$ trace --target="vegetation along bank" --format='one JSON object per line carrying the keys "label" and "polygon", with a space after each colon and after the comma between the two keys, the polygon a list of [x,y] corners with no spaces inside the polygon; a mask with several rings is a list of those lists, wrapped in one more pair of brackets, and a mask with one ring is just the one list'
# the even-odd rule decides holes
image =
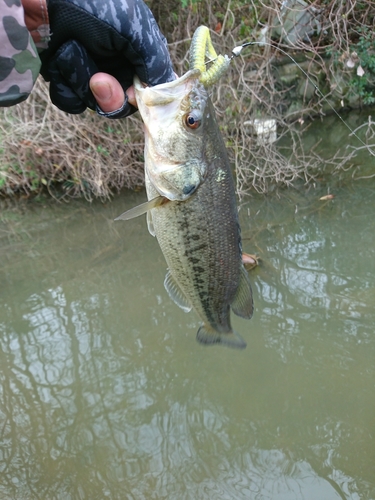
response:
{"label": "vegetation along bank", "polygon": [[[331,157],[322,159],[318,149],[305,150],[300,138],[313,119],[320,120],[334,109],[341,114],[350,109],[375,105],[375,1],[318,0],[313,2],[298,0],[260,2],[256,1],[232,0],[224,4],[216,0],[170,0],[162,3],[155,0],[148,3],[169,43],[169,48],[176,72],[181,75],[187,70],[190,39],[196,27],[203,23],[211,29],[213,42],[218,53],[230,54],[234,47],[246,42],[257,42],[242,51],[241,56],[234,59],[227,75],[217,84],[212,97],[231,160],[236,172],[238,193],[242,195],[252,190],[266,192],[276,185],[289,185],[300,179],[307,183],[315,180],[329,167],[331,172],[349,169],[357,149],[338,148]],[[54,197],[108,198],[123,188],[140,189],[143,185],[143,130],[138,114],[123,120],[112,121],[98,117],[89,110],[80,115],[69,115],[58,110],[49,101],[47,85],[40,78],[28,102],[0,110],[0,196],[25,195],[47,191]],[[370,117],[363,127],[361,137],[371,145],[374,125]]]}

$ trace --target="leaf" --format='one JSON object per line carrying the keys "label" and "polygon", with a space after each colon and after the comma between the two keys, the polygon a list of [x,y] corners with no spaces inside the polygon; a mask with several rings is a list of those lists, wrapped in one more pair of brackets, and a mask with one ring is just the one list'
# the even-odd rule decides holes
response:
{"label": "leaf", "polygon": [[350,68],[354,68],[355,64],[353,60],[350,57],[346,62],[346,66]]}
{"label": "leaf", "polygon": [[360,78],[361,77],[365,74],[365,72],[361,66],[360,64],[357,68],[357,74]]}

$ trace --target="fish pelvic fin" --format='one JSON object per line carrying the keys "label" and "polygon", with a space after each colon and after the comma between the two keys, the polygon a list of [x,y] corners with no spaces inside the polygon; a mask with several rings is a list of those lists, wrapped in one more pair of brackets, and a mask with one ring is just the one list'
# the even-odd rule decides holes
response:
{"label": "fish pelvic fin", "polygon": [[236,292],[233,302],[231,303],[231,307],[234,313],[239,316],[246,319],[250,319],[253,314],[253,302],[252,291],[250,281],[246,270],[242,264],[241,267],[241,272],[239,285]]}
{"label": "fish pelvic fin", "polygon": [[151,210],[164,204],[169,202],[170,200],[162,196],[157,196],[157,197],[133,208],[125,212],[113,220],[129,220],[137,217],[142,215]]}
{"label": "fish pelvic fin", "polygon": [[199,343],[206,345],[211,345],[218,344],[232,348],[240,349],[244,349],[247,345],[240,335],[234,331],[226,333],[219,332],[206,325],[202,325],[198,330],[196,338]]}
{"label": "fish pelvic fin", "polygon": [[156,236],[153,222],[152,214],[151,210],[149,210],[146,215],[147,225],[149,232],[154,238]]}

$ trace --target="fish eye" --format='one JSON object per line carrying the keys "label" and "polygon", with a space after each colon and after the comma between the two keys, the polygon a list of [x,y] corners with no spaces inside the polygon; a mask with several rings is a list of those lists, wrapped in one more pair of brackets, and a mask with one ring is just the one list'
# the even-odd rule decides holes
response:
{"label": "fish eye", "polygon": [[185,122],[188,128],[192,129],[196,129],[200,127],[201,123],[201,116],[198,116],[198,114],[194,112],[189,112],[185,117]]}

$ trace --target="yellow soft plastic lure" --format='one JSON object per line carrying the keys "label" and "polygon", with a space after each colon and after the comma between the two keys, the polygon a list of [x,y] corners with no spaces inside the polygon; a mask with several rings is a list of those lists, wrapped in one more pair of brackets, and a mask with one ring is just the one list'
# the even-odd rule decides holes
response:
{"label": "yellow soft plastic lure", "polygon": [[[225,72],[229,66],[231,58],[226,55],[217,55],[212,43],[209,29],[205,26],[199,26],[196,30],[193,36],[190,49],[190,69],[197,69],[201,71],[200,81],[206,88],[216,83]],[[207,71],[206,66],[206,57],[208,58],[208,62],[212,62],[211,66]]]}

